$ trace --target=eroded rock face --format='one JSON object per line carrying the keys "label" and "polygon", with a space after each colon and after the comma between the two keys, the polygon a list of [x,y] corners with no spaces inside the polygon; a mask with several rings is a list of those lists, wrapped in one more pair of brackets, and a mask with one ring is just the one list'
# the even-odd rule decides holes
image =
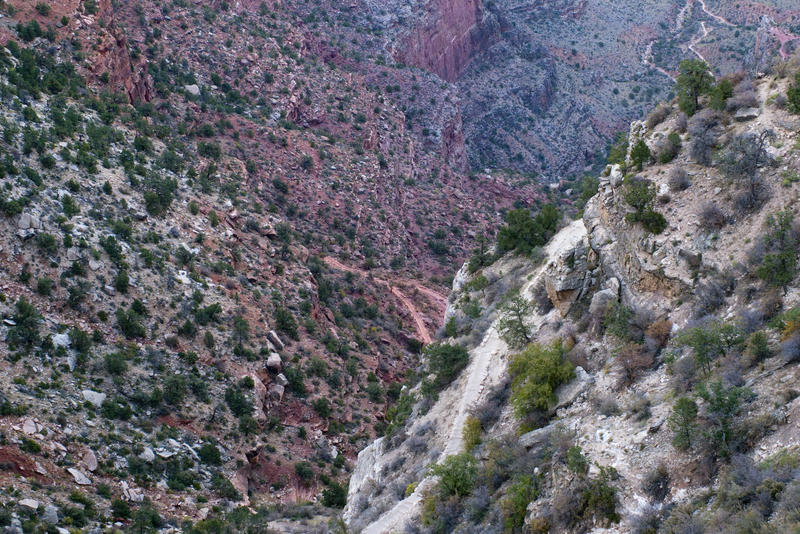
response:
{"label": "eroded rock face", "polygon": [[[687,261],[673,241],[668,231],[659,236],[648,235],[642,230],[625,222],[625,204],[622,198],[624,184],[615,178],[621,174],[616,167],[610,169],[606,177],[601,177],[599,192],[586,206],[583,219],[588,233],[588,244],[598,259],[598,275],[601,283],[613,278],[622,284],[618,292],[620,300],[626,305],[636,309],[651,308],[655,301],[649,296],[655,294],[665,296],[657,302],[664,303],[688,290],[692,286]],[[609,302],[615,290],[597,298]],[[595,305],[596,310],[600,305],[599,300]]]}
{"label": "eroded rock face", "polygon": [[575,302],[588,292],[593,284],[592,272],[596,267],[596,256],[589,246],[587,241],[583,239],[574,249],[566,251],[558,257],[554,259],[545,276],[545,289],[550,300],[563,316],[567,315]]}
{"label": "eroded rock face", "polygon": [[98,18],[106,21],[108,30],[95,48],[97,54],[94,59],[93,70],[98,76],[105,72],[109,72],[109,85],[116,90],[124,93],[131,103],[139,101],[150,101],[154,96],[153,81],[147,71],[147,61],[142,57],[137,61],[132,61],[129,51],[125,34],[116,26],[114,10],[109,0],[100,0]]}
{"label": "eroded rock face", "polygon": [[445,80],[452,82],[456,80],[464,68],[477,53],[487,47],[497,38],[499,25],[485,10],[481,0],[432,0],[425,6],[427,13],[421,24],[411,29],[406,37],[402,39],[396,44],[394,55],[396,60],[431,71]]}

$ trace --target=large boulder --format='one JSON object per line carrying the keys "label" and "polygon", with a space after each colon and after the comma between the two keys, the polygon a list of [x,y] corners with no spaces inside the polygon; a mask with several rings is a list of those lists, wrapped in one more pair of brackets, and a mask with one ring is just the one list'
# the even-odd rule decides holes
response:
{"label": "large boulder", "polygon": [[578,399],[579,396],[585,392],[594,381],[594,380],[581,366],[575,367],[575,379],[567,383],[562,385],[557,389],[556,393],[558,400],[554,410],[569,406]]}
{"label": "large boulder", "polygon": [[270,386],[267,393],[270,400],[277,402],[281,401],[284,394],[285,388],[279,384],[273,382]]}
{"label": "large boulder", "polygon": [[269,371],[276,373],[280,372],[282,368],[282,361],[280,355],[277,353],[274,352],[270,353],[266,362],[266,366]]}
{"label": "large boulder", "polygon": [[547,267],[545,278],[545,289],[549,299],[563,316],[567,315],[575,302],[581,297],[591,284],[591,274],[589,266],[589,248],[585,240],[581,240],[574,248],[568,250],[553,260],[552,264]]}
{"label": "large boulder", "polygon": [[82,392],[83,398],[97,408],[101,408],[103,401],[107,398],[105,393],[98,392],[91,390],[83,390]]}
{"label": "large boulder", "polygon": [[282,350],[286,347],[278,335],[274,330],[270,330],[267,334],[267,339],[275,346],[277,350]]}

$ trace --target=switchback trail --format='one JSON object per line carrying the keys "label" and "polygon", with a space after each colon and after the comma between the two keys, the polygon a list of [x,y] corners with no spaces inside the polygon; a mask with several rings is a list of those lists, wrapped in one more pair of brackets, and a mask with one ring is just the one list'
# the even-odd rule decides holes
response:
{"label": "switchback trail", "polygon": [[409,297],[400,288],[411,287],[415,294],[420,294],[426,296],[431,304],[435,309],[439,318],[443,317],[446,309],[447,297],[413,280],[404,279],[398,282],[392,282],[376,277],[371,273],[362,269],[346,265],[334,258],[326,256],[323,261],[332,269],[353,273],[372,280],[376,283],[385,287],[394,295],[409,312],[415,325],[418,335],[423,343],[428,344],[433,341],[433,336],[425,323],[424,316]]}

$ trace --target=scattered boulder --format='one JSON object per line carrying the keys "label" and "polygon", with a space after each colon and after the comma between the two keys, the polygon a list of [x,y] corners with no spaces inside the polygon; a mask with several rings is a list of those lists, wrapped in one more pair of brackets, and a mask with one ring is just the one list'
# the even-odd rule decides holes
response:
{"label": "scattered boulder", "polygon": [[282,361],[280,355],[274,352],[268,356],[266,363],[267,369],[273,372],[280,372],[282,367]]}
{"label": "scattered boulder", "polygon": [[54,346],[58,348],[59,347],[69,348],[71,344],[71,341],[67,333],[59,333],[52,336],[52,341]]}
{"label": "scattered boulder", "polygon": [[89,402],[97,408],[101,408],[102,404],[107,397],[105,393],[98,392],[91,390],[83,390],[82,394],[85,400]]}
{"label": "scattered boulder", "polygon": [[130,487],[126,481],[122,481],[121,484],[122,496],[123,500],[140,503],[144,501],[144,493],[139,488]]}
{"label": "scattered boulder", "polygon": [[199,96],[201,91],[200,90],[199,86],[196,84],[190,84],[184,86],[184,90],[188,93],[193,96]]}
{"label": "scattered boulder", "polygon": [[544,427],[528,432],[520,436],[518,442],[527,449],[538,448],[549,443],[550,437],[552,430],[552,425]]}
{"label": "scattered boulder", "polygon": [[267,334],[268,339],[278,350],[282,350],[286,347],[278,335],[274,330],[270,330]]}
{"label": "scattered boulder", "polygon": [[38,230],[42,228],[41,221],[37,215],[26,212],[20,215],[17,225],[19,230]]}
{"label": "scattered boulder", "polygon": [[753,120],[759,117],[760,113],[759,108],[753,108],[742,108],[737,111],[734,116],[734,120],[737,122],[745,122]]}
{"label": "scattered boulder", "polygon": [[76,484],[81,485],[87,485],[91,484],[91,480],[85,474],[79,470],[74,468],[68,468],[67,470],[73,478]]}
{"label": "scattered boulder", "polygon": [[59,521],[58,511],[58,507],[52,504],[50,504],[45,507],[44,512],[42,519],[47,523],[51,525],[56,525]]}
{"label": "scattered boulder", "polygon": [[571,405],[595,380],[581,367],[577,366],[575,369],[575,379],[559,387],[556,392],[558,400],[555,410]]}
{"label": "scattered boulder", "polygon": [[39,502],[35,500],[30,498],[26,498],[19,501],[19,505],[23,507],[27,508],[31,510],[37,510],[39,506]]}
{"label": "scattered boulder", "polygon": [[276,377],[275,380],[276,383],[284,387],[288,385],[288,380],[283,373],[279,373]]}
{"label": "scattered boulder", "polygon": [[87,449],[83,457],[83,462],[86,467],[90,472],[94,472],[98,467],[98,461],[95,454],[91,449]]}
{"label": "scattered boulder", "polygon": [[276,402],[281,401],[285,390],[284,386],[276,383],[270,385],[268,392],[268,396],[271,400]]}
{"label": "scattered boulder", "polygon": [[26,435],[31,435],[37,433],[37,425],[34,420],[30,418],[26,418],[23,423],[22,430]]}
{"label": "scattered boulder", "polygon": [[153,450],[149,447],[145,447],[142,453],[139,454],[138,457],[143,460],[149,463],[153,462],[155,459],[155,454]]}

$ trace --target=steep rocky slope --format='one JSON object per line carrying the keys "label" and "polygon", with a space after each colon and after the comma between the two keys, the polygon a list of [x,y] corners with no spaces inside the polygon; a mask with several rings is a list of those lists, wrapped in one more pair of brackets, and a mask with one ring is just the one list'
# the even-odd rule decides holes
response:
{"label": "steep rocky slope", "polygon": [[[781,282],[775,281],[779,271],[764,270],[778,228],[775,217],[783,213],[783,228],[787,257],[797,259],[797,205],[800,162],[799,118],[783,108],[787,80],[767,78],[741,82],[735,94],[747,93],[757,106],[737,114],[733,99],[730,114],[706,109],[688,120],[676,111],[631,126],[630,147],[643,139],[657,156],[669,134],[678,132],[682,146],[670,162],[649,164],[640,172],[613,164],[601,175],[597,194],[587,203],[582,217],[560,230],[534,260],[508,256],[471,274],[466,265],[456,278],[448,307],[449,342],[469,347],[469,363],[450,386],[432,398],[421,387],[410,391],[417,402],[398,422],[397,431],[362,450],[353,474],[344,518],[354,531],[371,532],[684,532],[688,530],[729,533],[749,523],[771,531],[790,531],[797,517],[786,513],[794,504],[792,468],[800,438],[794,425],[798,409],[792,384],[797,380],[796,317],[800,296],[796,268]],[[520,401],[508,362],[519,361],[521,349],[507,346],[508,296],[514,290],[531,303],[524,321],[539,347],[559,347],[574,376],[555,391],[557,398],[532,420],[519,420],[513,407]],[[747,139],[750,147],[764,131],[767,143],[753,171],[759,186],[756,200],[727,161],[737,153],[737,139]],[[668,224],[659,234],[649,233],[631,219],[634,187],[643,183]],[[689,450],[679,448],[674,412],[679,398],[689,399],[700,409]],[[757,486],[772,481],[780,488],[756,503]],[[701,147],[699,128],[713,123],[713,141]],[[719,401],[735,403],[721,423]],[[724,448],[713,429],[726,424]],[[707,150],[717,155],[701,163]],[[715,335],[728,336],[714,346]],[[469,311],[477,303],[480,315]]]}
{"label": "steep rocky slope", "polygon": [[383,432],[385,410],[394,403],[407,370],[417,366],[419,348],[441,325],[445,299],[443,287],[451,259],[464,256],[476,234],[500,220],[498,211],[520,197],[531,203],[540,195],[532,184],[522,192],[483,172],[469,180],[461,173],[464,157],[457,113],[443,114],[440,144],[426,144],[406,123],[406,117],[363,72],[281,6],[256,3],[120,3],[86,1],[54,4],[31,2],[0,6],[0,124],[1,328],[0,401],[2,504],[0,523],[12,531],[65,528],[173,528],[185,520],[213,526],[238,505],[261,507],[263,521],[300,532],[322,529],[343,501],[350,463],[357,451]]}

